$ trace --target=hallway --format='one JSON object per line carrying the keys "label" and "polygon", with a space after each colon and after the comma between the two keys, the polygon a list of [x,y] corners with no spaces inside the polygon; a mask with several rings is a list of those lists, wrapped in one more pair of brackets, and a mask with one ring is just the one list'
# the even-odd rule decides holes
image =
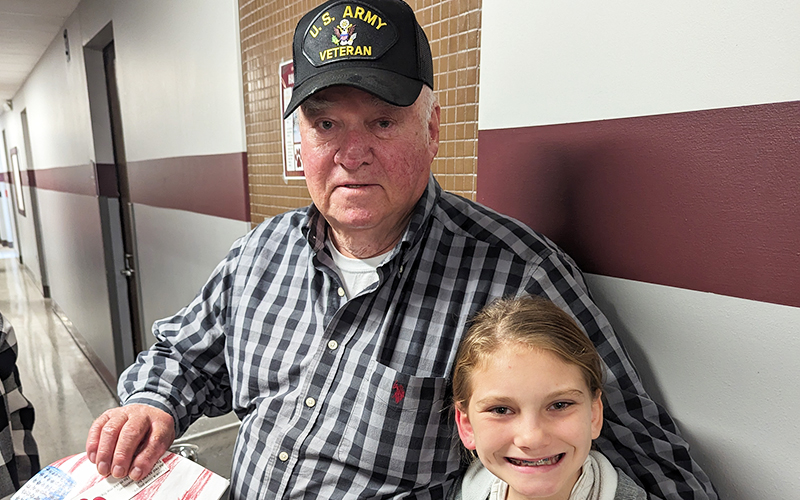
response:
{"label": "hallway", "polygon": [[64,325],[22,266],[14,250],[3,248],[0,252],[0,310],[15,329],[18,343],[18,365],[24,394],[33,404],[35,411],[34,436],[38,444],[41,465],[45,466],[60,458],[83,451],[88,430],[93,420],[107,409],[117,404],[116,396],[104,383],[77,345]]}
{"label": "hallway", "polygon": [[[42,467],[62,458],[84,451],[87,433],[94,419],[106,410],[118,404],[116,394],[108,388],[80,349],[62,320],[54,313],[50,300],[44,298],[26,270],[20,265],[16,251],[0,247],[0,310],[15,329],[18,345],[18,365],[24,395],[32,402],[35,412],[34,436],[37,442]],[[193,454],[197,462],[226,478],[230,477],[232,447],[239,425],[238,419],[232,413],[223,417],[199,419],[173,446],[173,451],[178,451],[178,445]]]}

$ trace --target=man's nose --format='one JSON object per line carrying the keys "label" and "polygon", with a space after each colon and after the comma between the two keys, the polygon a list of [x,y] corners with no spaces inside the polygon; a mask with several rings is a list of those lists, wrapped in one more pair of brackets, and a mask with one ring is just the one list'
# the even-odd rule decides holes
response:
{"label": "man's nose", "polygon": [[342,135],[339,147],[334,157],[335,163],[340,165],[347,169],[358,169],[361,165],[370,163],[372,154],[369,137],[366,131],[355,129],[351,129]]}

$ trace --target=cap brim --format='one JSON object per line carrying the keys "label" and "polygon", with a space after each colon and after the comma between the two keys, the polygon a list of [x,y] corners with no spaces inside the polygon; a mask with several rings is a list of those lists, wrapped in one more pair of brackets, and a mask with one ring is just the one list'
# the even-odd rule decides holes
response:
{"label": "cap brim", "polygon": [[409,106],[414,103],[419,95],[423,85],[422,81],[406,77],[393,72],[381,69],[365,67],[355,68],[350,64],[347,68],[331,69],[309,78],[299,86],[295,87],[288,105],[283,115],[284,119],[288,118],[297,107],[314,93],[333,86],[342,85],[354,87],[374,95],[391,104],[399,106]]}

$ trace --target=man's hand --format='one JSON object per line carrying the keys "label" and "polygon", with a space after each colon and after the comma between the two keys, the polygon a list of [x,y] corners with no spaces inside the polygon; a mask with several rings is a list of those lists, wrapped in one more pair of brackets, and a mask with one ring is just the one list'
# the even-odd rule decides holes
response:
{"label": "man's hand", "polygon": [[86,443],[86,451],[88,459],[97,465],[98,473],[104,476],[111,475],[116,478],[122,478],[129,475],[132,480],[137,481],[149,474],[156,462],[166,451],[175,439],[174,422],[171,415],[157,408],[141,404],[133,404],[105,411],[91,426]]}

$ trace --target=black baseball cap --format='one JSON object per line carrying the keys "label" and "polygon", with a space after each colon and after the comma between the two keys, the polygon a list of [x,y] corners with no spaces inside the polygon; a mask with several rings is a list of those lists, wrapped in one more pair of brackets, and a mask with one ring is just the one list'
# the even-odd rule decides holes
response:
{"label": "black baseball cap", "polygon": [[293,38],[294,85],[291,99],[283,115],[286,119],[303,101],[316,92],[335,85],[351,86],[370,93],[389,103],[400,106],[409,106],[415,102],[424,83],[433,89],[433,67],[430,47],[426,35],[418,23],[412,9],[402,0],[329,0],[306,14],[298,23]]}

